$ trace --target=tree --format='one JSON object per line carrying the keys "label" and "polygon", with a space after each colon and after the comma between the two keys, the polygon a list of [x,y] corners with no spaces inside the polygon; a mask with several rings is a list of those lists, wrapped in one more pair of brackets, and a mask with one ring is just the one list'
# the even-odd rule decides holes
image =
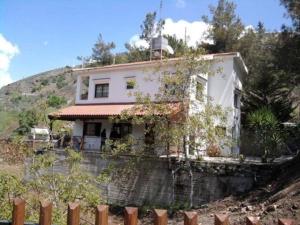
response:
{"label": "tree", "polygon": [[10,218],[12,210],[11,199],[15,197],[21,197],[26,199],[28,209],[28,213],[26,213],[26,221],[38,221],[39,204],[37,203],[42,199],[47,199],[53,203],[53,215],[52,219],[53,223],[59,225],[66,224],[66,205],[70,202],[80,201],[81,210],[86,214],[90,215],[93,213],[96,206],[101,203],[100,193],[98,185],[106,178],[101,175],[97,177],[93,176],[80,166],[82,158],[81,154],[71,149],[67,149],[65,158],[63,160],[66,170],[62,172],[54,172],[53,167],[58,158],[55,154],[49,152],[43,155],[32,155],[27,165],[29,177],[25,183],[22,181],[22,177],[18,177],[10,174],[0,172],[0,214],[1,218]]}
{"label": "tree", "polygon": [[172,57],[179,57],[183,55],[184,55],[184,53],[187,47],[186,43],[181,39],[177,39],[176,36],[166,35],[165,36],[165,37],[168,41],[168,43],[172,48],[173,49],[175,54],[172,55]]}
{"label": "tree", "polygon": [[243,97],[243,110],[246,114],[258,110],[263,106],[268,105],[269,108],[279,121],[284,122],[290,119],[293,111],[293,100],[291,97],[291,93],[293,86],[291,85],[289,75],[283,70],[278,67],[277,59],[275,54],[278,43],[278,35],[273,33],[267,33],[262,23],[259,23],[255,31],[249,29],[240,39],[236,48],[236,50],[242,52],[247,66],[248,66],[249,72],[244,85],[245,89]]}
{"label": "tree", "polygon": [[293,25],[296,31],[300,31],[300,4],[298,0],[281,0],[281,4],[283,4],[287,10],[289,15],[291,18],[293,22]]}
{"label": "tree", "polygon": [[58,96],[54,95],[49,95],[47,99],[47,103],[49,107],[59,108],[63,105],[67,103],[67,100],[63,97]]}
{"label": "tree", "polygon": [[151,13],[150,11],[148,14],[147,12],[145,19],[140,27],[142,31],[140,38],[145,40],[150,44],[151,39],[156,35],[161,34],[164,24],[164,22],[163,20],[159,20],[156,24],[156,17],[157,13],[155,12]]}
{"label": "tree", "polygon": [[35,109],[31,109],[31,110],[24,111],[19,114],[19,128],[17,128],[17,132],[22,135],[23,135],[29,132],[31,128],[37,125],[38,123],[38,114],[36,110]]}
{"label": "tree", "polygon": [[208,51],[213,53],[222,52],[228,52],[233,50],[244,29],[244,25],[242,24],[241,20],[235,13],[236,5],[232,2],[225,0],[219,0],[217,7],[210,6],[210,11],[213,19],[209,20],[207,16],[202,19],[211,25],[211,27],[208,32],[208,36],[206,36],[214,41],[213,45],[208,44],[204,45]]}
{"label": "tree", "polygon": [[149,49],[145,49],[147,48],[133,46],[128,43],[126,43],[125,46],[128,52],[127,51],[127,56],[128,62],[136,62],[145,61],[149,60],[150,56],[150,54]]}
{"label": "tree", "polygon": [[87,57],[79,56],[76,58],[81,61],[82,61],[82,65],[85,66],[93,67],[96,66],[100,66],[109,65],[114,63],[114,55],[111,51],[116,47],[114,43],[115,42],[105,42],[103,39],[102,34],[99,34],[98,39],[94,45],[94,47],[92,49],[92,55]]}
{"label": "tree", "polygon": [[95,63],[92,62],[93,65],[109,65],[113,63],[114,57],[114,56],[111,51],[112,50],[116,47],[115,46],[114,42],[108,42],[106,43],[103,39],[101,34],[100,33],[97,41],[92,49],[92,55],[91,59],[95,61]]}
{"label": "tree", "polygon": [[266,107],[262,107],[262,108],[248,114],[247,121],[248,125],[253,132],[257,143],[259,148],[263,150],[264,154],[262,156],[263,163],[267,161],[268,157],[272,157],[274,158],[278,155],[279,151],[279,147],[282,141],[281,132],[280,134],[279,124],[274,114]]}

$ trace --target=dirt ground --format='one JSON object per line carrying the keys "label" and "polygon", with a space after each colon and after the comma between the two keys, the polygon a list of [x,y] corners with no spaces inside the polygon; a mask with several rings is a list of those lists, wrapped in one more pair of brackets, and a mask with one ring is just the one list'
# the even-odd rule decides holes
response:
{"label": "dirt ground", "polygon": [[8,164],[4,162],[0,162],[0,172],[7,172],[7,173],[15,175],[21,178],[23,177],[24,169],[24,165],[22,164]]}

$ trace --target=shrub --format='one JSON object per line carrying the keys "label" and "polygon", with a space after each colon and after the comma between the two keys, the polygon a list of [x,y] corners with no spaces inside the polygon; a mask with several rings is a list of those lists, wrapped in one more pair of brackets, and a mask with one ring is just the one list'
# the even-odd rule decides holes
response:
{"label": "shrub", "polygon": [[207,155],[211,157],[219,157],[221,154],[220,147],[218,145],[214,144],[210,144],[207,149]]}
{"label": "shrub", "polygon": [[48,95],[47,104],[51,107],[58,108],[62,105],[67,103],[66,99],[63,97],[58,96],[54,95],[50,95],[49,97]]}
{"label": "shrub", "polygon": [[67,81],[66,83],[65,78],[63,75],[59,75],[56,80],[56,85],[58,89],[62,89],[61,88],[67,85]]}
{"label": "shrub", "polygon": [[279,147],[282,141],[281,134],[278,121],[275,116],[270,109],[264,107],[260,109],[249,114],[247,118],[248,125],[250,129],[254,132],[256,142],[259,148],[263,149],[262,161],[266,161],[268,157],[275,157],[278,153]]}
{"label": "shrub", "polygon": [[29,132],[31,128],[38,124],[38,115],[37,111],[33,109],[34,110],[29,110],[21,112],[18,117],[19,117],[19,128],[16,130],[18,134],[23,135]]}
{"label": "shrub", "polygon": [[42,88],[42,86],[40,85],[36,85],[38,86],[34,86],[31,91],[32,93],[39,92]]}
{"label": "shrub", "polygon": [[46,86],[49,84],[49,80],[45,78],[46,79],[42,79],[41,81],[41,85]]}
{"label": "shrub", "polygon": [[22,95],[18,94],[20,93],[15,92],[12,94],[11,101],[12,103],[17,104],[22,100]]}

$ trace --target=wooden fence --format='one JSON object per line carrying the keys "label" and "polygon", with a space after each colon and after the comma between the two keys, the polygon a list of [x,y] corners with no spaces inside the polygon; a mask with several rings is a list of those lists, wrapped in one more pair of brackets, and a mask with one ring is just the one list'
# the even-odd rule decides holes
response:
{"label": "wooden fence", "polygon": [[[13,200],[13,204],[12,223],[8,222],[7,224],[16,225],[25,225],[25,200],[18,198]],[[46,201],[40,203],[40,210],[39,225],[51,225],[52,215],[52,203]],[[80,225],[80,207],[79,203],[69,203],[68,206],[67,221],[67,225]],[[108,205],[100,205],[96,207],[95,214],[95,225],[108,225]],[[124,225],[138,225],[138,208],[132,207],[126,207],[124,211]],[[168,223],[167,210],[154,209],[154,225],[167,225]],[[184,225],[198,225],[198,217],[196,212],[184,212]],[[214,225],[229,225],[229,215],[214,215]],[[255,217],[245,217],[245,225],[260,225],[259,218]],[[296,221],[291,219],[278,219],[278,225],[296,225]],[[3,222],[0,224],[5,224]]]}

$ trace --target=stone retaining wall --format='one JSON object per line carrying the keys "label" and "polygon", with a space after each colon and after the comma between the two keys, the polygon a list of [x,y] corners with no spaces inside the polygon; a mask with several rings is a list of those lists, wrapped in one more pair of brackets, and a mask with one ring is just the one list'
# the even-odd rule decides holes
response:
{"label": "stone retaining wall", "polygon": [[[102,195],[108,203],[122,206],[129,205],[169,206],[174,205],[197,206],[232,195],[239,195],[247,192],[258,186],[267,182],[276,172],[279,168],[278,165],[271,164],[225,163],[218,163],[201,161],[197,162],[191,162],[191,166],[187,168],[183,162],[168,159],[146,158],[137,163],[136,171],[129,176],[121,174],[117,174],[117,179],[113,182],[101,185]],[[124,157],[120,159],[103,159],[99,153],[85,153],[82,165],[90,172],[95,175],[99,175],[102,170],[108,166],[110,161],[115,163],[115,168],[119,168],[124,164],[128,163],[128,157]],[[55,167],[55,171],[67,171],[62,163],[58,163]],[[64,153],[60,153],[61,160],[64,158]]]}

